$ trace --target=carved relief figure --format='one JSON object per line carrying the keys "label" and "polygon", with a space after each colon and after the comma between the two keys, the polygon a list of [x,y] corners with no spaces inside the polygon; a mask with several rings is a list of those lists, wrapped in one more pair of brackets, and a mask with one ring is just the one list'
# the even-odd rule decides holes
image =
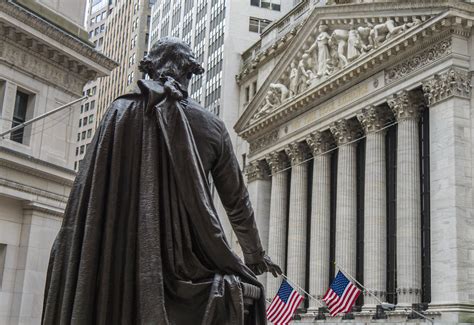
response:
{"label": "carved relief figure", "polygon": [[290,92],[287,87],[283,84],[279,83],[272,83],[269,85],[269,89],[274,92],[277,96],[278,93],[280,96],[279,98],[280,104],[284,102],[285,100],[289,98]]}
{"label": "carved relief figure", "polygon": [[259,109],[258,113],[255,114],[254,119],[254,120],[259,118],[270,113],[275,107],[281,104],[280,98],[277,94],[275,90],[274,90],[270,89],[265,97],[265,102],[263,106]]}
{"label": "carved relief figure", "polygon": [[337,57],[340,63],[341,68],[348,64],[348,60],[346,56],[347,48],[347,44],[349,33],[347,30],[339,29],[335,29],[331,35],[330,43],[334,46],[336,46],[336,51]]}
{"label": "carved relief figure", "polygon": [[297,94],[299,77],[299,70],[296,66],[296,63],[292,61],[291,66],[289,80],[289,87],[290,95],[291,97],[296,95]]}
{"label": "carved relief figure", "polygon": [[311,47],[305,53],[310,53],[315,50],[317,51],[317,73],[316,77],[320,78],[321,77],[327,74],[328,67],[327,64],[330,57],[329,41],[332,37],[327,33],[328,27],[327,25],[320,25],[318,29],[319,33],[315,41]]}
{"label": "carved relief figure", "polygon": [[314,72],[311,69],[311,59],[309,55],[310,54],[305,53],[302,57],[298,64],[298,74],[299,78],[298,83],[297,93],[300,93],[306,89],[310,81],[315,78]]}
{"label": "carved relief figure", "polygon": [[351,28],[349,31],[347,44],[348,42],[347,51],[347,58],[350,62],[358,58],[361,54],[364,49],[363,50],[364,45],[357,29],[356,30],[353,24],[351,24]]}
{"label": "carved relief figure", "polygon": [[396,26],[395,21],[389,18],[385,23],[378,24],[374,26],[371,32],[371,35],[374,41],[375,48],[377,47],[387,40],[399,34],[409,27],[405,24],[400,26]]}

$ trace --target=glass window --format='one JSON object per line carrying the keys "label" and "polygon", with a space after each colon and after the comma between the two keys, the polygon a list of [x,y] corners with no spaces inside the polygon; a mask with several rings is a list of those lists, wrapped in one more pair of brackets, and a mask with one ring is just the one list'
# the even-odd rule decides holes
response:
{"label": "glass window", "polygon": [[248,103],[250,100],[250,87],[248,86],[246,87],[245,88],[245,103]]}
{"label": "glass window", "polygon": [[92,129],[89,129],[87,132],[87,138],[91,138],[92,134]]}
{"label": "glass window", "polygon": [[84,140],[86,136],[86,131],[83,131],[82,134],[82,140]]}
{"label": "glass window", "polygon": [[76,157],[79,153],[79,147],[76,147]]}
{"label": "glass window", "polygon": [[82,125],[82,119],[79,119],[79,127],[83,126]]}
{"label": "glass window", "polygon": [[85,149],[84,145],[81,145],[80,148],[80,154],[83,154],[84,153],[84,149]]}
{"label": "glass window", "polygon": [[[29,95],[21,91],[17,91],[16,96],[14,108],[13,119],[11,127],[15,127],[25,122],[28,108]],[[19,143],[24,143],[24,134],[25,128],[23,127],[11,133],[10,138],[12,140]]]}
{"label": "glass window", "polygon": [[91,115],[89,117],[89,123],[93,123],[93,119],[94,117],[95,116]]}
{"label": "glass window", "polygon": [[250,32],[254,32],[258,33],[259,31],[259,19],[251,17],[250,16],[249,23],[249,30]]}
{"label": "glass window", "polygon": [[85,110],[83,111],[87,112],[89,109],[89,103],[86,103],[85,106]]}
{"label": "glass window", "polygon": [[90,110],[93,110],[95,107],[95,100],[94,100],[90,102]]}
{"label": "glass window", "polygon": [[87,126],[87,117],[84,117],[83,120],[82,124],[85,126],[86,124]]}
{"label": "glass window", "polygon": [[80,141],[80,135],[82,134],[78,133],[77,136],[77,141]]}
{"label": "glass window", "polygon": [[97,35],[99,32],[99,27],[97,27],[94,32],[94,35]]}
{"label": "glass window", "polygon": [[252,6],[255,6],[260,7],[260,0],[251,0],[250,2]]}

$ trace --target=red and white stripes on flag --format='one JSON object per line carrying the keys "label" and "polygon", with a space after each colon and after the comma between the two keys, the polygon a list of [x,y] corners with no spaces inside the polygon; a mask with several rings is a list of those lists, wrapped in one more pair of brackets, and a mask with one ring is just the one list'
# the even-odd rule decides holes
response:
{"label": "red and white stripes on flag", "polygon": [[351,309],[361,292],[361,290],[356,286],[340,271],[337,274],[330,287],[323,298],[323,300],[326,304],[330,312],[330,316],[335,316],[341,313],[348,313]]}
{"label": "red and white stripes on flag", "polygon": [[304,297],[297,292],[286,280],[283,280],[279,290],[277,294],[272,301],[266,312],[267,314],[267,319],[274,324],[284,325],[289,323],[291,320],[294,312],[301,302]]}

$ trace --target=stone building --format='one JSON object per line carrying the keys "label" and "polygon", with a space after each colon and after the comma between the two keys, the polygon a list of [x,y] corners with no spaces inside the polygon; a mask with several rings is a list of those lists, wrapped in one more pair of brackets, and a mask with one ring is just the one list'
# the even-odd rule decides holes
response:
{"label": "stone building", "polygon": [[[264,50],[256,44],[244,53],[241,71],[237,77],[241,91],[241,116],[234,129],[246,141],[238,146],[240,154],[247,154],[248,185],[265,246],[270,256],[281,265],[290,279],[316,297],[323,297],[336,271],[341,268],[369,288],[357,302],[352,314],[357,322],[370,321],[381,301],[396,304],[395,310],[387,312],[388,321],[404,322],[411,314],[406,308],[416,304],[429,317],[444,322],[474,322],[474,209],[473,184],[474,126],[471,82],[474,65],[473,5],[465,1],[362,1],[338,1],[334,4],[312,8],[310,1],[304,1],[266,31],[259,42],[269,44]],[[301,322],[312,324],[320,306],[316,300],[307,299],[300,311]],[[267,277],[267,296],[275,295],[280,281]],[[247,106],[246,89],[256,82],[260,87]],[[327,318],[329,322],[340,321],[341,317]]]}
{"label": "stone building", "polygon": [[[0,324],[40,324],[44,286],[51,245],[61,224],[62,215],[75,174],[73,170],[75,145],[80,102],[73,106],[0,138]],[[81,1],[54,1],[12,0],[0,2],[0,131],[4,132],[25,121],[82,97],[82,89],[86,82],[99,76],[106,76],[116,64],[94,50],[94,45],[88,42],[86,33],[82,28],[85,4]]]}

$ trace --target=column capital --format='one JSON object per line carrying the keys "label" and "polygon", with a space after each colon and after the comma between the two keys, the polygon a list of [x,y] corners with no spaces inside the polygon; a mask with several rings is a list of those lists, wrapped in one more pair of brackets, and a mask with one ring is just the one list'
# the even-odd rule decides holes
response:
{"label": "column capital", "polygon": [[314,155],[319,155],[324,153],[331,149],[334,145],[334,140],[328,132],[327,132],[316,131],[311,133],[305,138],[306,142]]}
{"label": "column capital", "polygon": [[361,124],[366,134],[379,131],[388,123],[389,123],[392,118],[391,113],[383,108],[385,107],[375,106],[372,105],[362,109],[361,111],[357,113],[357,118]]}
{"label": "column capital", "polygon": [[309,151],[307,147],[304,142],[295,142],[288,144],[285,148],[285,152],[290,159],[290,161],[292,165],[301,163],[302,162],[306,159],[307,159],[309,155]]}
{"label": "column capital", "polygon": [[424,103],[423,98],[412,92],[404,90],[392,95],[387,99],[387,103],[391,109],[394,114],[397,121],[411,119],[418,119],[419,115],[420,109]]}
{"label": "column capital", "polygon": [[436,74],[431,78],[422,82],[422,90],[429,106],[431,106],[445,99],[455,96],[469,99],[471,94],[471,86],[470,73],[467,71],[451,67],[446,71],[440,74]]}
{"label": "column capital", "polygon": [[264,160],[255,160],[250,162],[246,168],[246,174],[248,182],[251,182],[257,180],[267,180],[270,174],[270,170],[267,164]]}
{"label": "column capital", "polygon": [[272,175],[281,171],[289,166],[288,158],[287,157],[283,151],[276,151],[267,155],[265,158],[270,168],[271,172]]}
{"label": "column capital", "polygon": [[337,145],[343,145],[348,143],[356,139],[360,134],[360,128],[356,122],[346,119],[340,119],[330,125],[330,130],[333,135]]}

